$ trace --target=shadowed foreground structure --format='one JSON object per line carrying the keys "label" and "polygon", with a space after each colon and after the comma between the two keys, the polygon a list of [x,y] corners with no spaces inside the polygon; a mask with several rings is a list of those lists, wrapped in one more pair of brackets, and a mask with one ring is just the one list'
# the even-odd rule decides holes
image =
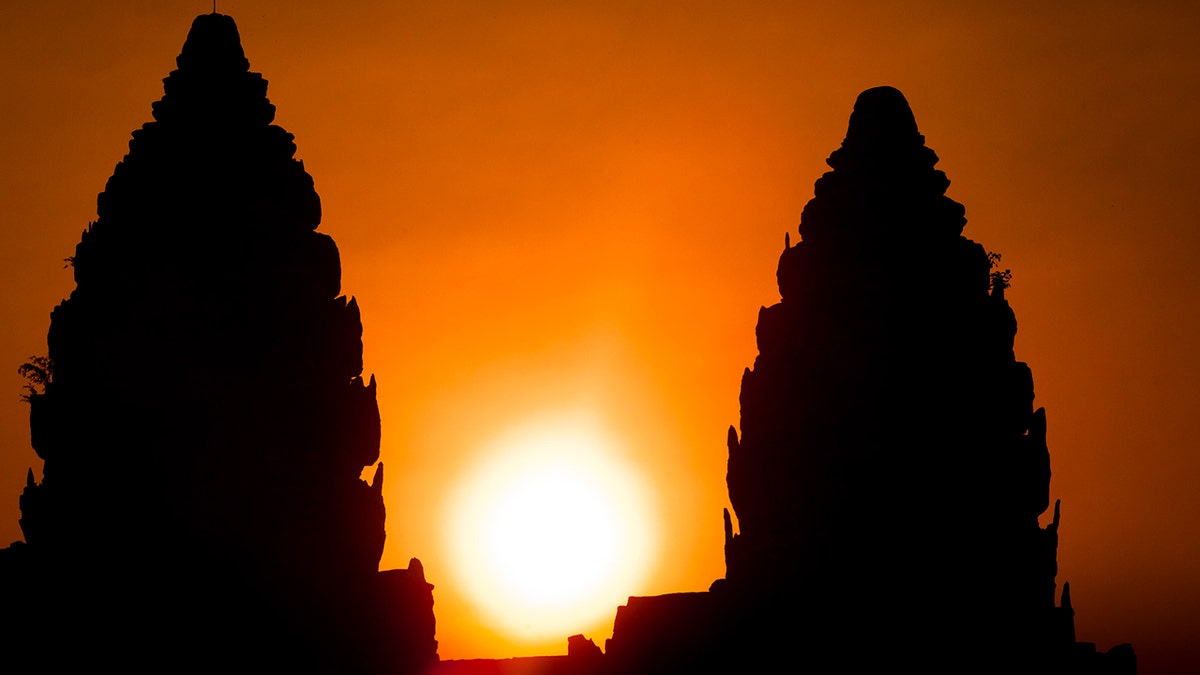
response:
{"label": "shadowed foreground structure", "polygon": [[[98,220],[85,231],[72,260],[77,288],[51,315],[48,360],[32,362],[31,443],[44,462],[43,481],[30,478],[20,501],[25,542],[0,551],[5,671],[416,673],[437,662],[432,591],[415,559],[407,570],[377,571],[385,534],[381,463],[369,485],[358,476],[378,461],[380,425],[374,381],[362,381],[362,328],[356,303],[341,296],[339,251],[319,232],[320,201],[287,133],[275,125],[263,78],[249,71],[232,18],[215,14],[197,17],[151,122],[138,131],[98,201]],[[1058,506],[1044,529],[1038,520],[1050,507],[1045,412],[1034,409],[1032,375],[1012,353],[1017,321],[1003,294],[1008,280],[981,246],[962,236],[964,208],[944,195],[948,184],[900,92],[881,87],[864,93],[800,223],[801,242],[785,245],[777,273],[782,302],[761,311],[757,330],[759,357],[743,377],[741,435],[729,429],[728,489],[737,520],[725,513],[727,573],[706,592],[629,599],[619,610],[606,654],[582,636],[570,637],[567,657],[441,663],[437,672],[642,673],[801,670],[811,672],[1060,673],[1134,673],[1137,665],[1128,644],[1102,654],[1075,639],[1069,588],[1056,586]]]}
{"label": "shadowed foreground structure", "polygon": [[727,482],[740,533],[725,513],[727,575],[707,592],[632,599],[619,609],[606,656],[618,672],[663,672],[719,663],[733,670],[786,663],[851,672],[881,672],[903,665],[925,672],[1133,673],[1137,664],[1128,644],[1101,655],[1088,643],[1076,643],[1068,585],[1056,604],[1058,503],[1047,528],[1038,519],[1049,507],[1050,470],[1044,409],[1034,409],[1031,370],[1012,353],[1017,321],[1003,294],[1009,279],[982,246],[962,236],[965,209],[944,195],[948,183],[900,91],[883,86],[863,93],[856,102],[845,141],[827,160],[833,170],[816,181],[814,197],[803,210],[798,244],[786,242],[777,273],[782,302],[761,310],[757,328],[759,355],[741,382],[741,437],[730,427]]}
{"label": "shadowed foreground structure", "polygon": [[16,671],[85,672],[103,666],[138,672],[412,672],[437,659],[431,589],[417,560],[406,570],[377,571],[385,537],[381,463],[369,485],[359,475],[379,459],[380,423],[374,383],[362,380],[362,330],[357,303],[340,295],[340,261],[334,240],[315,231],[321,218],[320,200],[287,132],[275,125],[263,77],[250,71],[232,18],[215,14],[197,17],[150,122],[134,133],[129,151],[98,198],[98,219],[85,230],[72,261],[77,289],[52,312],[43,382],[29,394],[32,445],[44,462],[43,482],[30,481],[20,500],[25,541],[0,552],[0,588],[5,596],[4,654],[17,656]]}

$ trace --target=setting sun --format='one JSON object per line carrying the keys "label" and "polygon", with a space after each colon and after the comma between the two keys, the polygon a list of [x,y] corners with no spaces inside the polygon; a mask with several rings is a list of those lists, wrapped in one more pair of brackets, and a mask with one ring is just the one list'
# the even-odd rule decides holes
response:
{"label": "setting sun", "polygon": [[653,558],[652,515],[640,480],[621,459],[619,446],[597,422],[582,414],[570,413],[535,420],[502,432],[480,450],[478,462],[458,486],[447,508],[449,547],[456,580],[493,627],[519,641],[559,637],[564,629],[580,632],[611,620],[612,607],[623,601],[647,574]]}

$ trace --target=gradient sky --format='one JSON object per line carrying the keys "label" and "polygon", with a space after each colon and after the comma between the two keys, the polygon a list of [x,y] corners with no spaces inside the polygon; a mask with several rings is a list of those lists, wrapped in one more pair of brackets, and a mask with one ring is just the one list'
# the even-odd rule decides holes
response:
{"label": "gradient sky", "polygon": [[[726,426],[737,422],[739,377],[755,356],[754,327],[759,306],[776,302],[775,265],[829,153],[841,142],[854,98],[864,88],[888,83],[903,90],[968,216],[966,235],[999,253],[1014,275],[1008,297],[1018,316],[1017,356],[1033,369],[1038,405],[1047,407],[1054,497],[1063,499],[1059,582],[1070,580],[1080,640],[1135,644],[1143,674],[1200,672],[1200,394],[1197,252],[1200,248],[1200,10],[1184,2],[995,2],[986,10],[958,2],[353,2],[220,0],[218,10],[236,18],[251,68],[267,77],[279,124],[292,132],[323,201],[323,224],[342,252],[344,293],[356,295],[363,312],[366,369],[379,377],[389,530],[384,568],[421,558],[434,589],[442,658],[564,652],[566,635],[549,645],[515,645],[481,625],[448,581],[449,561],[439,534],[446,497],[489,439],[513,423],[562,410],[586,409],[602,419],[653,489],[664,555],[634,595],[704,589],[721,574]],[[36,468],[16,366],[45,348],[50,309],[74,287],[64,266],[133,130],[147,121],[195,14],[211,10],[209,2],[44,2],[7,2],[0,28],[0,318],[0,485],[0,542],[19,539],[17,500],[29,466]],[[586,631],[601,643],[612,622]],[[970,589],[954,589],[955,603],[970,602]]]}

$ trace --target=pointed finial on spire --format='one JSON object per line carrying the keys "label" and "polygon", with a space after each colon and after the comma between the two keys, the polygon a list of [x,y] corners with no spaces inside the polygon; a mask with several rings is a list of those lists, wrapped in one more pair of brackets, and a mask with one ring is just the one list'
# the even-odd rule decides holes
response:
{"label": "pointed finial on spire", "polygon": [[213,13],[209,15],[199,15],[194,20],[180,55],[176,59],[177,67],[182,70],[216,72],[249,72],[249,63],[244,54],[236,24],[230,16]]}
{"label": "pointed finial on spire", "polygon": [[790,233],[786,232],[785,233],[785,250],[791,249],[790,248]]}

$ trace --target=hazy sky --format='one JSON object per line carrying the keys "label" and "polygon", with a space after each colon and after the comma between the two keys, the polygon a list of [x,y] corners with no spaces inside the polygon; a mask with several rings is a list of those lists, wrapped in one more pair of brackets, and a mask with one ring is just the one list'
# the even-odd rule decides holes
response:
{"label": "hazy sky", "polygon": [[[1063,499],[1059,581],[1071,581],[1079,637],[1106,647],[1132,641],[1144,674],[1200,671],[1200,423],[1196,253],[1200,242],[1200,12],[1187,2],[996,2],[984,11],[959,2],[411,2],[220,1],[217,9],[236,18],[251,68],[267,77],[278,123],[292,133],[323,202],[325,231],[342,250],[344,292],[357,296],[363,314],[366,369],[379,379],[388,520],[384,568],[420,557],[434,589],[442,658],[563,652],[570,627],[552,644],[516,645],[481,624],[452,582],[443,528],[449,496],[492,438],[524,420],[583,410],[601,421],[651,489],[660,553],[650,575],[624,595],[704,589],[723,573],[721,511],[725,504],[725,429],[738,421],[738,381],[755,356],[754,327],[759,306],[776,302],[775,265],[829,153],[841,142],[854,98],[864,88],[887,83],[903,90],[969,218],[965,234],[1001,255],[1014,276],[1008,297],[1018,317],[1017,356],[1032,367],[1038,404],[1047,407],[1054,497]],[[50,311],[74,286],[64,262],[95,211],[95,197],[126,150],[130,132],[146,121],[195,15],[212,9],[208,2],[44,2],[8,2],[0,32],[0,289],[0,392],[0,496],[0,542],[19,539],[17,500],[29,465],[38,472],[16,369],[30,355],[44,353]],[[601,642],[612,620],[582,629]],[[970,589],[955,589],[955,603],[970,602]]]}

